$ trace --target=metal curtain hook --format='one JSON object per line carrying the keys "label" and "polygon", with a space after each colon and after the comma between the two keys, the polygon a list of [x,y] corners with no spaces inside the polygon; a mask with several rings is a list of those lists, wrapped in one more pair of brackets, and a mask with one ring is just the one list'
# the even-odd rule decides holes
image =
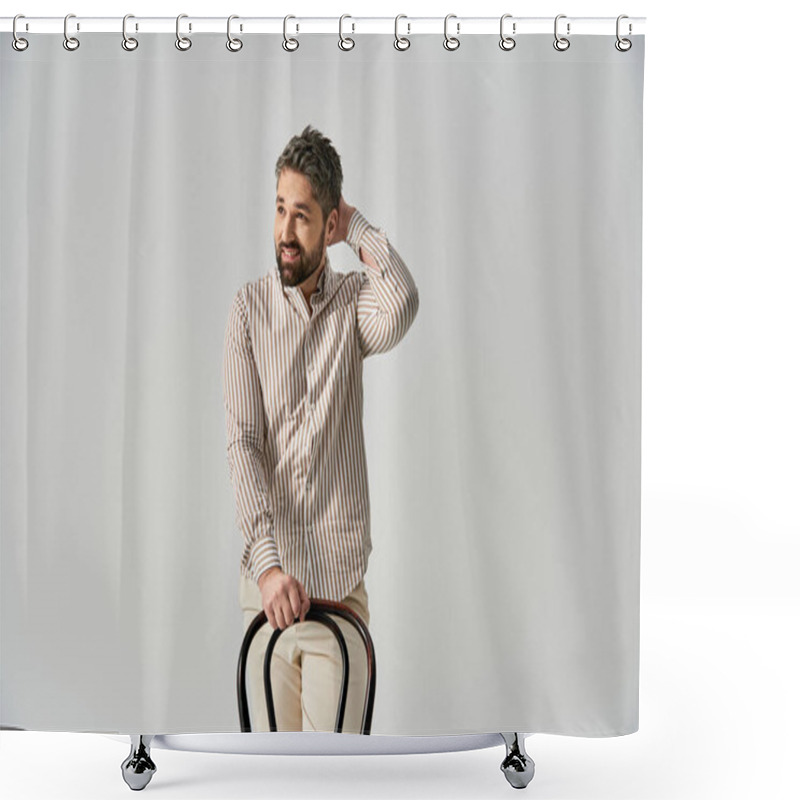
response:
{"label": "metal curtain hook", "polygon": [[[558,21],[562,18],[567,18],[566,14],[560,14],[555,17],[554,26],[554,32],[555,38],[553,47],[559,51],[564,51],[568,49],[570,45],[569,38],[559,36],[558,29]],[[568,21],[567,26],[567,36],[570,32],[570,24]]]}
{"label": "metal curtain hook", "polygon": [[[513,37],[505,35],[503,30],[504,20],[513,16],[510,14],[503,14],[500,20],[500,40],[499,45],[501,49],[507,51],[512,49],[516,46],[516,42]],[[512,23],[512,33],[515,33],[515,23]]]}
{"label": "metal curtain hook", "polygon": [[17,25],[17,20],[21,18],[25,18],[23,14],[18,14],[13,18],[12,29],[12,47],[18,51],[23,51],[28,48],[29,43],[27,39],[18,36],[16,27]]}
{"label": "metal curtain hook", "polygon": [[127,14],[123,17],[122,28],[122,41],[121,46],[127,51],[134,51],[138,46],[138,40],[135,38],[127,35],[126,28],[127,20],[135,16],[131,14]]}
{"label": "metal curtain hook", "polygon": [[[339,40],[338,45],[340,49],[347,51],[351,50],[355,47],[355,42],[353,38],[343,36],[343,21],[346,17],[352,19],[351,15],[347,14],[343,14],[339,20]],[[355,24],[352,22],[352,32],[355,32]]]}
{"label": "metal curtain hook", "polygon": [[[444,20],[444,37],[443,46],[450,51],[456,50],[460,45],[460,41],[456,36],[454,37],[449,36],[447,30],[448,20],[451,18],[456,18],[456,14],[448,14]],[[456,30],[457,34],[460,32],[460,22],[457,22],[457,26]]]}
{"label": "metal curtain hook", "polygon": [[[175,44],[176,48],[182,51],[188,50],[192,45],[192,40],[189,38],[181,35],[180,30],[180,20],[189,16],[184,13],[177,15],[176,22],[176,39]],[[191,22],[189,25],[189,29],[191,32]]]}
{"label": "metal curtain hook", "polygon": [[[282,44],[285,51],[295,51],[299,46],[299,41],[295,38],[287,37],[287,21],[290,19],[297,19],[292,15],[288,15],[284,17],[283,32],[283,36],[284,38]],[[296,31],[299,31],[299,25],[296,25]]]}
{"label": "metal curtain hook", "polygon": [[[77,38],[69,36],[67,31],[68,19],[76,17],[76,15],[72,13],[65,15],[64,22],[64,36],[63,47],[69,51],[74,51],[79,47],[80,43]],[[79,31],[79,24],[77,27]]]}
{"label": "metal curtain hook", "polygon": [[229,15],[227,23],[227,39],[226,46],[229,51],[233,52],[237,52],[242,49],[243,45],[242,40],[231,36],[231,20],[240,18],[236,15]]}
{"label": "metal curtain hook", "polygon": [[[396,16],[395,21],[395,36],[394,47],[398,50],[407,50],[410,46],[411,43],[409,38],[399,36],[398,29],[398,24],[401,17],[407,19],[407,15],[401,14]],[[408,32],[410,35],[410,23],[407,23]]]}
{"label": "metal curtain hook", "polygon": [[[616,26],[616,39],[615,46],[618,51],[625,52],[631,49],[632,45],[632,41],[629,39],[620,37],[620,20],[630,18],[626,15],[621,15],[617,17]],[[629,27],[628,33],[632,33],[632,26],[629,22],[628,29]]]}

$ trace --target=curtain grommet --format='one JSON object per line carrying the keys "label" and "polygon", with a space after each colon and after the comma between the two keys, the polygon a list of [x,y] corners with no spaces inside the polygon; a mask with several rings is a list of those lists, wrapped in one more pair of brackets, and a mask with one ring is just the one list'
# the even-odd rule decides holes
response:
{"label": "curtain grommet", "polygon": [[456,51],[460,45],[460,40],[458,37],[460,30],[460,22],[457,22],[456,31],[456,36],[450,36],[447,30],[448,20],[451,18],[456,18],[456,14],[447,14],[444,20],[444,38],[443,45],[447,51]]}
{"label": "curtain grommet", "polygon": [[[395,34],[394,47],[399,51],[405,51],[410,47],[411,43],[409,38],[399,36],[398,26],[400,18],[408,18],[405,14],[396,15],[395,22]],[[407,22],[408,34],[410,34],[410,23]]]}
{"label": "curtain grommet", "polygon": [[17,30],[17,20],[26,17],[20,13],[14,16],[12,24],[12,45],[13,49],[19,52],[26,50],[29,45],[28,40],[18,35]]}
{"label": "curtain grommet", "polygon": [[[75,18],[76,14],[70,13],[64,17],[64,36],[63,47],[69,51],[75,51],[80,45],[80,41],[75,37],[69,36],[67,31],[68,21],[69,18]],[[77,30],[79,30],[79,26],[78,24]]]}
{"label": "curtain grommet", "polygon": [[[507,13],[508,14],[503,14],[500,20],[500,37],[499,48],[505,51],[510,51],[516,46],[516,40],[511,36],[505,35],[503,28],[505,19],[513,16]],[[515,27],[515,23],[512,23],[512,34],[516,32]]]}
{"label": "curtain grommet", "polygon": [[[621,15],[617,17],[616,24],[616,35],[615,48],[621,52],[626,52],[630,50],[632,46],[632,42],[630,39],[621,37],[620,32],[620,21],[623,19],[629,19],[628,15]],[[628,24],[629,32],[628,30],[629,36],[632,31],[632,24]]]}
{"label": "curtain grommet", "polygon": [[137,38],[129,36],[128,35],[126,30],[127,20],[135,16],[132,14],[127,14],[123,17],[122,26],[122,40],[121,45],[124,50],[131,52],[137,49],[139,43]]}
{"label": "curtain grommet", "polygon": [[[348,14],[343,14],[339,20],[339,38],[338,45],[341,50],[346,51],[352,50],[355,46],[355,42],[353,38],[349,37],[344,37],[343,32],[343,22],[346,17],[352,19],[352,16]],[[351,32],[355,32],[355,25],[353,22]]]}
{"label": "curtain grommet", "polygon": [[17,20],[21,18],[26,18],[21,13],[14,16],[12,24],[12,48],[19,52],[26,50],[29,45],[28,40],[18,35],[17,30]]}
{"label": "curtain grommet", "polygon": [[231,31],[231,21],[234,19],[239,19],[239,15],[229,15],[227,22],[227,35],[226,48],[231,52],[238,52],[243,48],[243,43],[241,39],[232,36]]}
{"label": "curtain grommet", "polygon": [[[176,22],[176,38],[175,45],[178,50],[185,51],[189,49],[192,45],[192,40],[188,37],[180,35],[180,20],[189,16],[184,13],[177,15]],[[191,32],[191,23],[188,28]]]}
{"label": "curtain grommet", "polygon": [[[555,39],[553,45],[556,50],[560,52],[566,51],[570,46],[570,40],[564,36],[560,36],[558,32],[558,20],[568,16],[564,14],[560,14],[555,17],[554,26],[554,33]],[[567,21],[567,37],[570,33],[570,23]]]}
{"label": "curtain grommet", "polygon": [[[287,23],[289,19],[297,19],[292,15],[287,15],[284,17],[283,32],[283,37],[282,48],[288,52],[292,52],[298,49],[299,45],[298,39],[287,36]],[[299,25],[296,26],[296,31],[299,31]]]}

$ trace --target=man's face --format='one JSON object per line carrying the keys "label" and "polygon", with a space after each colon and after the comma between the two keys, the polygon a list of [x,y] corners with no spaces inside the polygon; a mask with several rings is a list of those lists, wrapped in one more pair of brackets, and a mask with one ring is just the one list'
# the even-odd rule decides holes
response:
{"label": "man's face", "polygon": [[279,177],[276,200],[276,209],[274,233],[277,264],[283,286],[295,286],[304,282],[322,264],[326,243],[325,227],[321,207],[313,197],[311,185],[306,176],[292,169],[284,168]]}

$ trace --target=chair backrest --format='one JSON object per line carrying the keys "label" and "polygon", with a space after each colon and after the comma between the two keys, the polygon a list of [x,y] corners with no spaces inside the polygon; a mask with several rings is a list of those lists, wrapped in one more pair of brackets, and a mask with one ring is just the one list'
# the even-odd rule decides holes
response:
{"label": "chair backrest", "polygon": [[[374,646],[369,630],[359,615],[344,604],[332,601],[312,599],[310,608],[305,617],[306,621],[317,621],[329,628],[338,643],[342,659],[343,670],[335,732],[342,733],[349,678],[349,656],[346,641],[338,625],[331,617],[338,616],[351,623],[360,634],[367,656],[367,683],[361,734],[370,735],[376,683],[376,664]],[[237,693],[241,732],[252,732],[246,690],[246,668],[248,655],[252,642],[260,628],[268,621],[263,609],[251,622],[244,636],[240,650],[237,672]],[[276,628],[273,632],[266,650],[263,667],[263,675],[269,722],[271,732],[277,732],[274,704],[270,676],[271,658],[278,639],[285,629]]]}

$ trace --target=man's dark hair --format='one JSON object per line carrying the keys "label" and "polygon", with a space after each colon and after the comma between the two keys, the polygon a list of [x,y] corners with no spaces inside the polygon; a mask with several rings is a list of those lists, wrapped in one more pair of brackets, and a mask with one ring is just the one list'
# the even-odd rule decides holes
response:
{"label": "man's dark hair", "polygon": [[310,183],[314,197],[321,207],[323,216],[326,221],[331,211],[339,205],[343,177],[340,157],[328,138],[308,124],[301,134],[292,137],[277,161],[275,174],[277,181],[283,168],[289,168],[299,172],[306,176]]}

